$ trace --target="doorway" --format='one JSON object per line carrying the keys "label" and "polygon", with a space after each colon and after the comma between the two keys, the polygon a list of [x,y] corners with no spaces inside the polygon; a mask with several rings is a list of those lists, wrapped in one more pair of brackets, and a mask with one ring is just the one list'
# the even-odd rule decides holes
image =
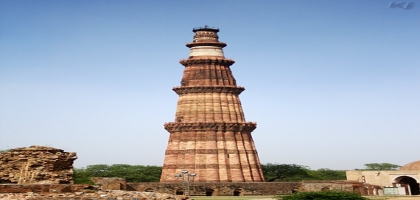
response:
{"label": "doorway", "polygon": [[212,189],[207,189],[206,192],[206,196],[213,196],[214,190]]}
{"label": "doorway", "polygon": [[406,195],[419,195],[420,193],[420,189],[419,184],[416,179],[413,178],[408,176],[400,176],[395,179],[395,183],[401,185],[401,187],[404,187],[406,191]]}
{"label": "doorway", "polygon": [[182,189],[178,189],[177,191],[176,189],[176,195],[184,195],[184,191]]}
{"label": "doorway", "polygon": [[241,196],[241,189],[235,189],[234,192],[234,196]]}

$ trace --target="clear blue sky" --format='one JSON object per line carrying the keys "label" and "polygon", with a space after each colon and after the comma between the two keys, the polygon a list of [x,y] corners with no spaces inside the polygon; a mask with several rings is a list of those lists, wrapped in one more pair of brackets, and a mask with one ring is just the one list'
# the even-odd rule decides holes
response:
{"label": "clear blue sky", "polygon": [[169,135],[163,128],[163,123],[174,121],[178,96],[170,89],[180,85],[183,68],[177,61],[188,57],[189,50],[184,44],[193,40],[192,27],[207,25],[220,28],[220,41],[226,42],[225,56],[237,60],[232,69],[238,84],[247,88],[240,96],[247,120],[259,123],[253,137],[262,163],[280,163],[304,165],[313,168],[347,169],[362,168],[365,163],[384,162],[402,165],[420,159],[420,1],[415,1],[411,9],[389,8],[390,0],[366,1],[362,0],[346,1],[327,0],[253,1],[236,0],[222,1],[171,1],[41,0],[0,0],[0,150],[35,145],[45,145],[77,152],[79,157],[75,162],[76,167],[100,164],[162,165]]}

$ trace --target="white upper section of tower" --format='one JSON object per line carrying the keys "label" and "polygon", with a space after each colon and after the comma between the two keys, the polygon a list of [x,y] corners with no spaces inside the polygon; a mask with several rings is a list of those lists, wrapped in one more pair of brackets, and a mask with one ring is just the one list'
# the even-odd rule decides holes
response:
{"label": "white upper section of tower", "polygon": [[196,47],[192,47],[191,46],[189,55],[190,57],[203,56],[211,56],[224,57],[223,49],[221,47],[213,46],[194,46]]}

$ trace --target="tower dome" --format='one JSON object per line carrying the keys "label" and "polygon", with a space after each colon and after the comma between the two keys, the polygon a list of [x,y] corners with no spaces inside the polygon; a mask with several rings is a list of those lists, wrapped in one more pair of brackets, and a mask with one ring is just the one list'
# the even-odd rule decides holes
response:
{"label": "tower dome", "polygon": [[400,170],[420,170],[420,159],[419,161],[415,161],[407,164],[401,167]]}

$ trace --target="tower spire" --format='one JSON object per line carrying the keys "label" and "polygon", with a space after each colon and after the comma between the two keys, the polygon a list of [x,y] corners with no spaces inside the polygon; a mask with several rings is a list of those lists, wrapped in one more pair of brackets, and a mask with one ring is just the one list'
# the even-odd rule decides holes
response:
{"label": "tower spire", "polygon": [[175,122],[166,123],[164,127],[171,134],[165,154],[165,159],[160,182],[169,182],[178,181],[174,175],[184,170],[197,174],[193,181],[204,182],[260,182],[264,181],[258,155],[251,134],[256,127],[256,122],[246,122],[239,97],[244,88],[237,86],[230,67],[235,61],[224,57],[223,48],[227,45],[218,39],[219,28],[205,26],[192,29],[194,33],[193,41],[185,45],[190,48],[189,58],[179,61],[185,67],[180,86],[172,88],[179,96],[175,118]]}

